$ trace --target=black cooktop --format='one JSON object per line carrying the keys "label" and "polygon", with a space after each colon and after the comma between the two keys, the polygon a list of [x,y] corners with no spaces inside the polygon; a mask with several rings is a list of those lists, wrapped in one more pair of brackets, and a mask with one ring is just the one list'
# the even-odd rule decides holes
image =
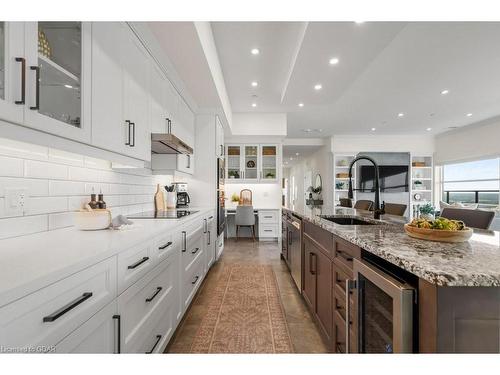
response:
{"label": "black cooktop", "polygon": [[188,216],[199,211],[185,210],[181,210],[177,209],[174,210],[151,211],[128,215],[127,217],[130,219],[180,219]]}

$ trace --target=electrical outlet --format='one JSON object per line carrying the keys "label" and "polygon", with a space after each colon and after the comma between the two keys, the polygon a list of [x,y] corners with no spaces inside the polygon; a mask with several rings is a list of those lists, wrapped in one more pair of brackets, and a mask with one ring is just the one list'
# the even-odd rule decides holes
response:
{"label": "electrical outlet", "polygon": [[27,188],[5,188],[5,214],[8,216],[22,216],[27,209],[27,204],[28,200],[27,193]]}

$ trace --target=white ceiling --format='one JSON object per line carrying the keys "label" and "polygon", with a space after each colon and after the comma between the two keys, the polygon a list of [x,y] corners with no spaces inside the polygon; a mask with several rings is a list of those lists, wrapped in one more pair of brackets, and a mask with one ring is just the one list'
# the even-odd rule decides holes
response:
{"label": "white ceiling", "polygon": [[289,167],[296,164],[305,159],[306,159],[317,151],[323,146],[320,145],[283,145],[282,149],[283,159],[283,167]]}
{"label": "white ceiling", "polygon": [[[322,129],[321,135],[372,133],[371,128],[375,126],[377,134],[424,134],[429,126],[432,133],[439,133],[453,126],[463,126],[500,114],[500,23],[447,22],[422,23],[369,22],[360,24],[341,22],[302,23],[278,22],[212,22],[213,32],[233,112],[288,112],[288,137],[317,137],[318,133],[304,133],[301,129]],[[327,61],[332,57],[339,57],[340,63],[331,67]],[[255,46],[262,51],[256,57],[249,52]],[[317,83],[322,83],[323,89],[317,92],[312,88]],[[260,85],[253,89],[250,84],[255,79]],[[444,88],[450,91],[448,95],[439,94]],[[405,113],[405,117],[397,118],[399,112]],[[252,102],[259,104],[255,109],[250,106]],[[304,102],[304,107],[298,108],[298,102]],[[472,117],[465,116],[470,112]]]}

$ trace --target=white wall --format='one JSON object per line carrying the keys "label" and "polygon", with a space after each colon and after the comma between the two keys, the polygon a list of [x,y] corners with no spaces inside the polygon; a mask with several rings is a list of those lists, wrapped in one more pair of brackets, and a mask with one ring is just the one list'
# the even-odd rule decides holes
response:
{"label": "white wall", "polygon": [[347,136],[336,136],[332,137],[331,147],[334,153],[356,153],[364,151],[369,152],[410,152],[416,155],[433,155],[435,142],[433,135],[377,135],[373,135]]}
{"label": "white wall", "polygon": [[436,137],[436,143],[435,164],[441,164],[493,157],[500,155],[500,119],[499,117],[441,134]]}
{"label": "white wall", "polygon": [[273,184],[243,184],[225,183],[225,194],[228,199],[226,202],[226,208],[230,209],[236,207],[237,204],[231,203],[231,196],[235,193],[239,196],[241,190],[245,189],[249,189],[252,191],[253,201],[253,206],[256,208],[267,209],[277,209],[281,208],[281,199],[282,193],[280,184],[275,183]]}
{"label": "white wall", "polygon": [[[172,181],[172,176],[133,175],[133,169],[128,173],[118,172],[111,169],[111,162],[40,146],[0,138],[0,239],[61,228],[73,225],[71,211],[77,210],[90,200],[92,189],[97,193],[102,190],[105,200],[113,215],[154,210],[153,198],[157,182],[164,186]],[[28,192],[28,203],[24,215],[8,216],[5,209],[5,189],[10,187],[15,188],[26,188]]]}
{"label": "white wall", "polygon": [[231,132],[233,136],[244,136],[248,135],[263,136],[286,136],[287,132],[287,117],[285,113],[260,113],[256,114],[250,113],[234,113],[232,117],[233,122]]}

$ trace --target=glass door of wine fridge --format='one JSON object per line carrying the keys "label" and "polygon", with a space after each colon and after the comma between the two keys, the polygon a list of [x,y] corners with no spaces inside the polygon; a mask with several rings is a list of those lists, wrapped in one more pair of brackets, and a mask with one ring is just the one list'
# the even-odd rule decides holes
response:
{"label": "glass door of wine fridge", "polygon": [[357,327],[358,333],[358,352],[363,353],[413,353],[413,318],[415,289],[397,276],[386,272],[376,266],[364,261],[354,260],[355,287],[357,291],[354,295],[358,312]]}

